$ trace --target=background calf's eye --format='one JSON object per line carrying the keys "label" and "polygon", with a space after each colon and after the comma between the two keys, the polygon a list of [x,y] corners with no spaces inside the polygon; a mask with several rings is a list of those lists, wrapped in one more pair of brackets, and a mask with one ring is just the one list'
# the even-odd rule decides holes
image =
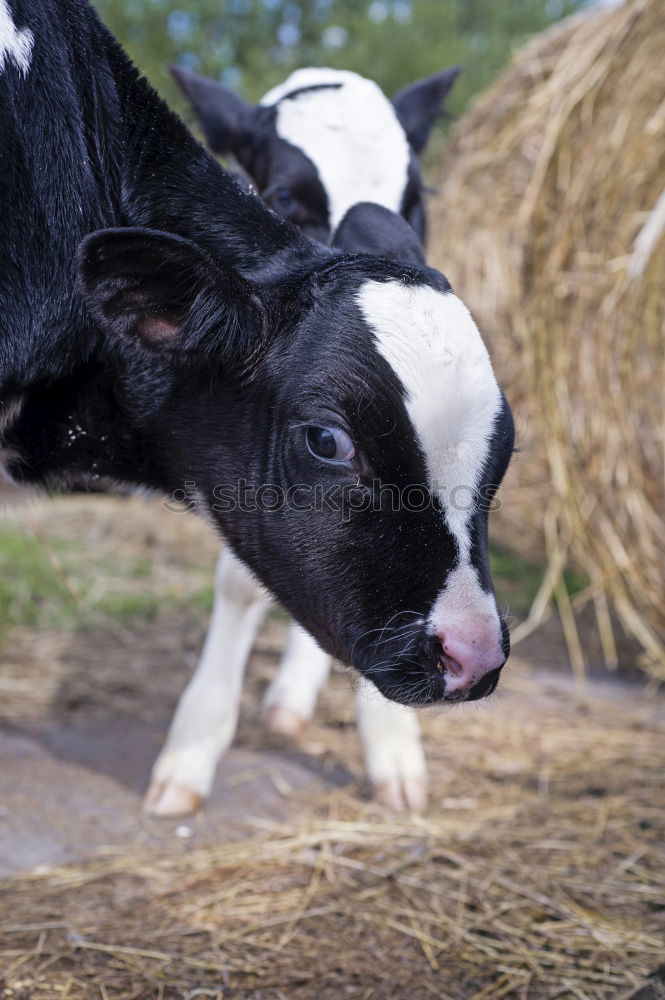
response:
{"label": "background calf's eye", "polygon": [[281,187],[276,189],[272,197],[272,201],[275,207],[284,211],[291,209],[295,204],[295,197],[289,189],[284,187]]}
{"label": "background calf's eye", "polygon": [[308,449],[313,456],[322,461],[332,464],[339,464],[350,465],[356,454],[354,445],[348,434],[339,428],[320,426],[309,426],[306,430],[306,442]]}

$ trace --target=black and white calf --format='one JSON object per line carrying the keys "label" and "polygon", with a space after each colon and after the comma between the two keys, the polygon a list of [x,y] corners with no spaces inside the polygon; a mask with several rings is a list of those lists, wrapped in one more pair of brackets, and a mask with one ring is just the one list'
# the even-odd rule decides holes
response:
{"label": "black and white calf", "polygon": [[[211,791],[218,762],[235,735],[244,670],[260,625],[269,605],[269,596],[237,557],[224,547],[217,563],[213,612],[202,654],[193,676],[179,702],[165,745],[156,761],[145,800],[146,811],[158,816],[181,816],[194,812]],[[395,809],[407,807],[420,811],[426,803],[427,773],[416,711],[407,705],[395,703],[381,695],[372,682],[360,676],[356,694],[357,719],[368,774],[376,799]],[[269,730],[291,736],[298,734],[313,714],[319,692],[329,676],[333,658],[300,626],[293,622],[278,670],[263,698],[263,720]],[[361,203],[348,210],[342,228],[351,248],[356,230],[365,242],[371,238],[401,251],[394,258],[423,260],[423,250],[416,236],[403,219],[379,205]]]}
{"label": "black and white calf", "polygon": [[[219,83],[176,66],[171,71],[192,106],[212,151],[233,155],[269,205],[311,237],[329,243],[351,205],[363,202],[378,204],[404,217],[423,243],[425,235],[425,216],[422,180],[418,156],[424,150],[434,124],[461,68],[455,66],[413,83],[388,100],[376,83],[350,71],[323,68],[308,68],[295,71],[283,83],[266,93],[257,106],[250,105]],[[367,252],[375,252],[371,242]]]}
{"label": "black and white calf", "polygon": [[[410,86],[392,103],[373,82],[349,72],[326,69],[299,70],[264,98],[259,108],[250,108],[219,84],[184,71],[174,71],[216,149],[237,151],[253,182],[263,189],[269,202],[284,213],[290,204],[293,217],[322,236],[334,225],[333,245],[424,265],[423,247],[415,230],[389,207],[404,209],[420,235],[424,230],[423,196],[414,143],[421,150],[458,69],[445,71]],[[166,745],[155,764],[145,807],[157,815],[183,815],[197,808],[210,791],[217,761],[234,737],[244,664],[269,601],[236,559],[223,551],[218,564],[212,620],[200,663],[180,702]],[[361,678],[357,688],[357,715],[367,770],[376,798],[394,808],[423,808],[426,796],[426,767],[415,710],[383,698],[370,682]],[[293,624],[280,666],[264,697],[264,721],[268,729],[292,735],[300,731],[313,712],[317,696],[330,671],[331,659],[300,626]],[[317,227],[305,224],[318,215]],[[370,195],[380,201],[361,201]]]}
{"label": "black and white calf", "polygon": [[217,522],[230,547],[328,653],[352,664],[387,697],[411,706],[481,698],[493,690],[508,652],[507,632],[495,605],[487,555],[487,502],[504,474],[512,451],[513,423],[478,330],[442,275],[426,267],[352,254],[314,244],[240,186],[200,147],[136,71],[84,0],[0,0],[0,204],[0,421],[3,466],[14,481],[47,485],[98,476],[185,494]]}

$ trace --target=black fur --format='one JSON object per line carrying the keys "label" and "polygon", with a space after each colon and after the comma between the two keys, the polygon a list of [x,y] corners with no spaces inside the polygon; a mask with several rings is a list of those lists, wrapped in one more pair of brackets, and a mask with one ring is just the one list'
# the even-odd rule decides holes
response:
{"label": "black fur", "polygon": [[413,150],[417,154],[422,153],[428,141],[436,119],[446,114],[442,109],[443,104],[461,70],[461,67],[451,67],[409,85],[398,92],[393,99],[395,109]]}
{"label": "black fur", "polygon": [[[456,560],[455,546],[440,514],[432,507],[418,513],[364,505],[378,484],[426,483],[426,467],[406,412],[403,388],[379,353],[354,298],[366,279],[449,288],[439,273],[415,264],[351,255],[313,244],[222,170],[148,86],[84,0],[10,0],[14,23],[35,33],[31,65],[25,77],[8,61],[0,75],[0,205],[0,425],[10,474],[18,481],[48,486],[115,480],[184,496],[213,516],[237,553],[326,649],[367,673],[390,697],[419,704],[446,695],[429,635],[419,626],[387,672],[385,654],[405,615],[426,614]],[[335,501],[305,512],[288,502],[275,511],[238,496],[241,484],[274,484],[283,493],[297,485],[331,490]],[[325,465],[307,450],[306,426],[321,425],[345,428],[357,446],[353,467]],[[512,423],[505,411],[487,482],[499,482],[505,468]],[[483,513],[479,513],[475,562],[490,588]]]}

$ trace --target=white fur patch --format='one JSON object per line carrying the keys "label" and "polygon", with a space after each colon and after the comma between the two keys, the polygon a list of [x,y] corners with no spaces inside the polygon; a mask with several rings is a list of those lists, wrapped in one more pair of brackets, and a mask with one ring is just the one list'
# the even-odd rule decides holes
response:
{"label": "white fur patch", "polygon": [[13,21],[7,0],[0,0],[0,73],[4,70],[5,63],[8,59],[13,62],[16,68],[25,77],[30,67],[34,38],[32,31],[26,28],[17,29]]}
{"label": "white fur patch", "polygon": [[468,310],[452,292],[442,293],[427,286],[408,287],[397,281],[383,282],[367,281],[359,290],[357,300],[365,319],[375,334],[380,352],[390,364],[407,392],[406,406],[426,460],[431,488],[441,500],[447,523],[459,546],[461,562],[468,557],[470,546],[467,528],[474,494],[487,458],[496,418],[501,408],[501,396],[484,343]]}
{"label": "white fur patch", "polygon": [[373,785],[378,786],[397,780],[426,782],[426,766],[417,716],[414,709],[386,700],[370,681],[360,676],[358,684],[357,699],[358,727],[365,755],[367,773]]}
{"label": "white fur patch", "polygon": [[317,697],[330,672],[331,657],[321,649],[313,638],[300,626],[293,622],[290,627],[288,641],[277,673],[266,691],[263,701],[264,708],[278,707],[289,710],[304,720],[311,718],[314,712]]}
{"label": "white fur patch", "polygon": [[166,742],[153,768],[152,781],[162,788],[161,795],[168,787],[185,789],[204,799],[210,793],[218,760],[231,743],[236,728],[244,669],[256,634],[267,607],[266,595],[243,564],[225,547],[219,557],[216,574],[214,611],[199,664],[179,702]]}
{"label": "white fur patch", "polygon": [[[410,156],[407,138],[391,103],[375,83],[349,71],[310,68],[296,71],[283,83],[266,94],[260,103],[265,106],[276,106],[276,129],[279,136],[304,152],[315,166],[328,196],[331,228],[335,229],[351,206],[364,201],[374,202],[399,214],[406,184]],[[284,99],[290,93],[301,88],[321,86],[326,84],[340,85],[332,89],[314,90],[300,94],[292,99]]]}
{"label": "white fur patch", "polygon": [[501,647],[501,630],[494,597],[482,589],[475,569],[468,562],[455,567],[448,575],[445,586],[438,596],[429,616],[429,621],[434,633],[443,626],[446,631],[454,635],[463,636],[468,645],[476,650],[493,652]]}
{"label": "white fur patch", "polygon": [[429,621],[436,631],[439,627],[454,628],[491,648],[500,640],[500,625],[493,596],[483,590],[476,572],[470,562],[470,540],[468,526],[473,501],[488,454],[497,415],[501,407],[501,396],[485,345],[467,308],[452,292],[442,293],[427,286],[408,287],[396,281],[385,283],[369,281],[362,285],[356,297],[365,319],[376,335],[379,350],[390,364],[407,392],[406,407],[427,463],[430,489],[440,498],[448,528],[454,536],[459,550],[459,560],[434,604]]}

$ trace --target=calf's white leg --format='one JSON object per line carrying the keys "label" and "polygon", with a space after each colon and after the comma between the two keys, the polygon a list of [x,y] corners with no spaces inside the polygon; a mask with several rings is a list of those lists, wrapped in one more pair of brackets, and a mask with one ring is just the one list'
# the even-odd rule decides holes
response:
{"label": "calf's white leg", "polygon": [[357,691],[357,716],[359,732],[365,755],[366,771],[374,789],[374,799],[395,810],[406,808],[416,811],[424,810],[427,793],[427,776],[425,759],[420,737],[419,725],[416,712],[412,709],[385,699],[369,681],[361,677]]}
{"label": "calf's white leg", "polygon": [[[218,761],[232,741],[235,732],[245,665],[269,601],[265,593],[227,548],[218,558],[213,612],[202,655],[193,676],[179,702],[165,744],[153,768],[151,782],[143,804],[147,812],[160,816],[182,816],[194,812],[210,793]],[[365,754],[366,770],[374,789],[375,798],[394,809],[423,809],[426,799],[426,768],[415,711],[385,700],[370,682],[360,679],[357,697],[358,727]],[[292,622],[287,645],[278,671],[264,696],[264,717],[270,730],[294,736],[312,716],[319,691],[328,677],[332,660],[303,628]]]}
{"label": "calf's white leg", "polygon": [[268,603],[267,596],[240,561],[225,547],[217,563],[213,613],[200,661],[178,704],[166,742],[153,768],[151,782],[144,800],[145,811],[157,816],[180,816],[196,811],[211,790],[218,761],[232,741],[236,728],[244,668]]}
{"label": "calf's white leg", "polygon": [[278,671],[266,692],[263,702],[263,714],[266,725],[271,731],[291,735],[298,734],[313,714],[318,694],[330,673],[331,659],[305,630],[293,621],[290,628],[287,644]]}

